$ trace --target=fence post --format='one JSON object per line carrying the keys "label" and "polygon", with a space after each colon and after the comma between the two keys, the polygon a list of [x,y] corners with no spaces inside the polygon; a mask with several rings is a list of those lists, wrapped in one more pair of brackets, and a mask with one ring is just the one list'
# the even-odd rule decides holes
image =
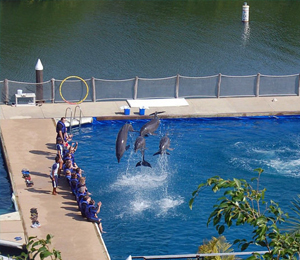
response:
{"label": "fence post", "polygon": [[137,99],[138,84],[138,76],[136,76],[135,79],[134,91],[134,95],[133,99]]}
{"label": "fence post", "polygon": [[51,80],[51,103],[55,103],[55,80],[53,77]]}
{"label": "fence post", "polygon": [[9,102],[9,95],[8,80],[6,79],[4,79],[4,91],[3,96],[4,100],[4,104],[8,104]]}
{"label": "fence post", "polygon": [[218,81],[217,90],[217,98],[220,98],[221,84],[221,79],[222,75],[223,74],[219,73]]}
{"label": "fence post", "polygon": [[178,98],[179,96],[179,79],[180,77],[178,73],[177,76],[176,81],[175,94],[175,98]]}
{"label": "fence post", "polygon": [[262,74],[258,73],[257,75],[256,86],[256,97],[259,97],[260,89],[260,75]]}
{"label": "fence post", "polygon": [[35,67],[36,75],[36,97],[37,103],[44,103],[43,96],[43,66],[39,58],[38,60]]}
{"label": "fence post", "polygon": [[95,78],[93,77],[92,76],[91,80],[93,95],[93,102],[96,102],[96,93],[95,82]]}

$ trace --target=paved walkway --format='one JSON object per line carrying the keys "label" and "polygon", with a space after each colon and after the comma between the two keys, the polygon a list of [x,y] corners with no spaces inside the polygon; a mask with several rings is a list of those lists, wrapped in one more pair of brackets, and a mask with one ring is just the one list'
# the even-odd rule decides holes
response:
{"label": "paved walkway", "polygon": [[[58,189],[59,195],[55,196],[51,195],[52,186],[49,176],[50,168],[53,163],[56,152],[54,142],[56,136],[55,131],[55,122],[51,119],[28,119],[24,120],[1,120],[1,128],[2,138],[5,149],[5,155],[8,162],[8,167],[18,204],[21,221],[16,220],[0,221],[1,227],[0,239],[14,241],[14,237],[18,236],[22,237],[23,244],[29,236],[35,236],[45,239],[47,234],[54,234],[53,243],[54,248],[61,251],[63,259],[87,259],[87,251],[82,249],[88,247],[88,251],[89,259],[109,259],[105,252],[105,247],[95,229],[95,225],[83,219],[78,210],[77,205],[64,178],[62,178]],[[38,209],[39,216],[38,220],[42,223],[40,228],[31,228],[30,211],[33,207]],[[34,186],[27,188],[22,177],[21,170],[27,167],[30,171]]]}
{"label": "paved walkway", "polygon": [[[87,259],[86,251],[81,249],[82,244],[88,245],[89,251],[89,259],[108,259],[104,244],[95,229],[94,225],[82,219],[79,213],[75,202],[66,183],[60,184],[58,196],[51,196],[51,183],[49,177],[50,167],[54,160],[55,152],[54,148],[55,132],[55,124],[53,118],[59,118],[65,115],[66,108],[71,107],[74,113],[75,107],[62,102],[62,104],[44,104],[40,106],[24,106],[16,107],[0,105],[0,129],[9,171],[16,196],[20,214],[12,214],[3,220],[3,216],[0,217],[0,239],[14,241],[17,236],[23,237],[21,242],[25,242],[26,237],[35,236],[44,239],[48,233],[54,235],[53,246],[62,252],[63,259]],[[123,115],[122,106],[128,105],[126,101],[117,101],[80,104],[84,117],[97,117],[101,119],[120,119],[148,117],[147,115],[156,111],[166,111],[159,117],[209,117],[232,116],[281,115],[300,114],[300,97],[294,96],[292,97],[229,98],[215,99],[187,99],[189,105],[180,107],[152,107],[146,111],[146,116],[138,116],[138,108],[132,108],[130,117]],[[42,227],[37,229],[31,228],[30,211],[31,207],[36,207],[39,213],[39,217]],[[21,173],[22,168],[29,168],[35,185],[31,188],[27,188]]]}
{"label": "paved walkway", "polygon": [[[173,107],[152,107],[146,110],[146,115],[158,111],[167,111],[163,114],[160,114],[160,117],[194,117],[239,116],[271,115],[286,114],[300,114],[300,96],[291,96],[289,97],[261,97],[241,98],[187,99],[189,106]],[[64,103],[60,103],[58,104],[44,104],[41,106],[25,106],[15,107],[2,105],[0,108],[0,119],[15,119],[38,118],[59,118],[65,115],[66,108],[71,107],[74,113],[75,106]],[[88,102],[80,104],[84,116],[89,117],[98,117],[102,119],[119,118],[125,118],[120,107],[128,105],[126,101],[109,101],[104,102]],[[139,108],[132,108],[130,118],[139,118],[138,112]],[[80,114],[76,111],[77,116]]]}

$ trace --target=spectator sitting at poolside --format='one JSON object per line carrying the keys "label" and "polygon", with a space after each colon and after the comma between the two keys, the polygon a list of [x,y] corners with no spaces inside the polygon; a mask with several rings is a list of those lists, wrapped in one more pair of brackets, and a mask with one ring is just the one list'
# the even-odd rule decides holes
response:
{"label": "spectator sitting at poolside", "polygon": [[70,185],[72,193],[76,196],[77,186],[78,182],[77,175],[74,171],[74,173],[71,173]]}
{"label": "spectator sitting at poolside", "polygon": [[79,188],[78,188],[76,193],[76,197],[77,203],[79,207],[80,210],[80,202],[84,196],[89,195],[91,195],[87,193],[86,188],[87,187],[83,186]]}
{"label": "spectator sitting at poolside", "polygon": [[78,167],[79,166],[75,163],[74,158],[75,157],[72,157],[71,153],[67,153],[64,158],[64,160],[65,164],[67,160],[70,160],[71,162],[71,164],[74,170],[76,170]]}
{"label": "spectator sitting at poolside", "polygon": [[63,166],[64,174],[66,170],[68,170],[72,173],[73,172],[75,172],[76,168],[72,165],[72,161],[68,159],[67,159],[64,164]]}
{"label": "spectator sitting at poolside", "polygon": [[86,216],[88,221],[93,222],[98,224],[100,232],[102,233],[106,233],[103,230],[101,220],[97,215],[100,211],[102,204],[101,202],[98,202],[97,206],[95,206],[95,202],[90,198],[92,197],[88,197],[87,200],[87,202],[90,204],[86,207],[85,214]]}
{"label": "spectator sitting at poolside", "polygon": [[81,200],[79,202],[79,208],[83,217],[86,217],[85,213],[86,209],[89,204],[90,203],[86,200],[91,197],[88,195],[84,195],[86,196],[83,196]]}
{"label": "spectator sitting at poolside", "polygon": [[82,172],[83,172],[81,168],[77,167],[79,168],[76,168],[77,179],[79,180],[80,177],[82,177]]}
{"label": "spectator sitting at poolside", "polygon": [[77,185],[77,191],[80,189],[85,192],[89,195],[91,195],[91,193],[89,193],[87,188],[86,186],[85,177],[80,177]]}
{"label": "spectator sitting at poolside", "polygon": [[68,169],[66,169],[65,172],[65,176],[70,186],[71,184],[70,185],[71,178],[71,174],[72,174],[70,170]]}

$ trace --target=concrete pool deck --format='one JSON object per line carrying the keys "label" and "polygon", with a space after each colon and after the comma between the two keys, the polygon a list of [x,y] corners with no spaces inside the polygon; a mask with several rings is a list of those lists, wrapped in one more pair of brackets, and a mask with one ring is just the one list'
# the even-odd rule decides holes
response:
{"label": "concrete pool deck", "polygon": [[[71,107],[74,113],[75,106],[64,103],[60,104],[44,104],[40,106],[25,106],[15,107],[4,105],[0,105],[0,122],[1,138],[4,149],[4,153],[20,213],[0,216],[0,240],[16,242],[15,237],[21,237],[20,244],[24,244],[29,236],[37,236],[44,239],[47,234],[53,234],[53,247],[61,251],[63,259],[85,259],[87,252],[81,248],[88,246],[89,259],[109,259],[105,246],[94,225],[83,219],[78,211],[76,203],[66,183],[62,180],[58,190],[59,194],[55,196],[51,195],[51,183],[49,177],[50,168],[54,161],[55,151],[54,141],[56,135],[54,118],[59,118],[65,115],[66,108]],[[109,119],[148,118],[148,114],[158,111],[166,111],[159,117],[217,117],[240,116],[277,115],[300,115],[300,96],[290,97],[267,97],[235,98],[207,99],[187,99],[189,106],[165,107],[152,107],[146,110],[146,116],[138,116],[139,108],[131,108],[131,115],[125,116],[121,107],[128,105],[126,101],[94,102],[84,103],[80,105],[84,117],[96,117],[102,120]],[[33,207],[38,209],[41,228],[31,228],[30,211]],[[29,168],[35,186],[27,187],[21,173],[22,168]],[[105,233],[102,238],[105,240]],[[105,222],[103,225],[105,231]]]}

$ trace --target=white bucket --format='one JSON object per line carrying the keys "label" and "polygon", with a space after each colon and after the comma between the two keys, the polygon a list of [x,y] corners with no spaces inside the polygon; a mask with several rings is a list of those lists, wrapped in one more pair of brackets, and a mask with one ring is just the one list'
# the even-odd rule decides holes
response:
{"label": "white bucket", "polygon": [[20,89],[18,89],[17,92],[18,95],[22,95],[22,90]]}

